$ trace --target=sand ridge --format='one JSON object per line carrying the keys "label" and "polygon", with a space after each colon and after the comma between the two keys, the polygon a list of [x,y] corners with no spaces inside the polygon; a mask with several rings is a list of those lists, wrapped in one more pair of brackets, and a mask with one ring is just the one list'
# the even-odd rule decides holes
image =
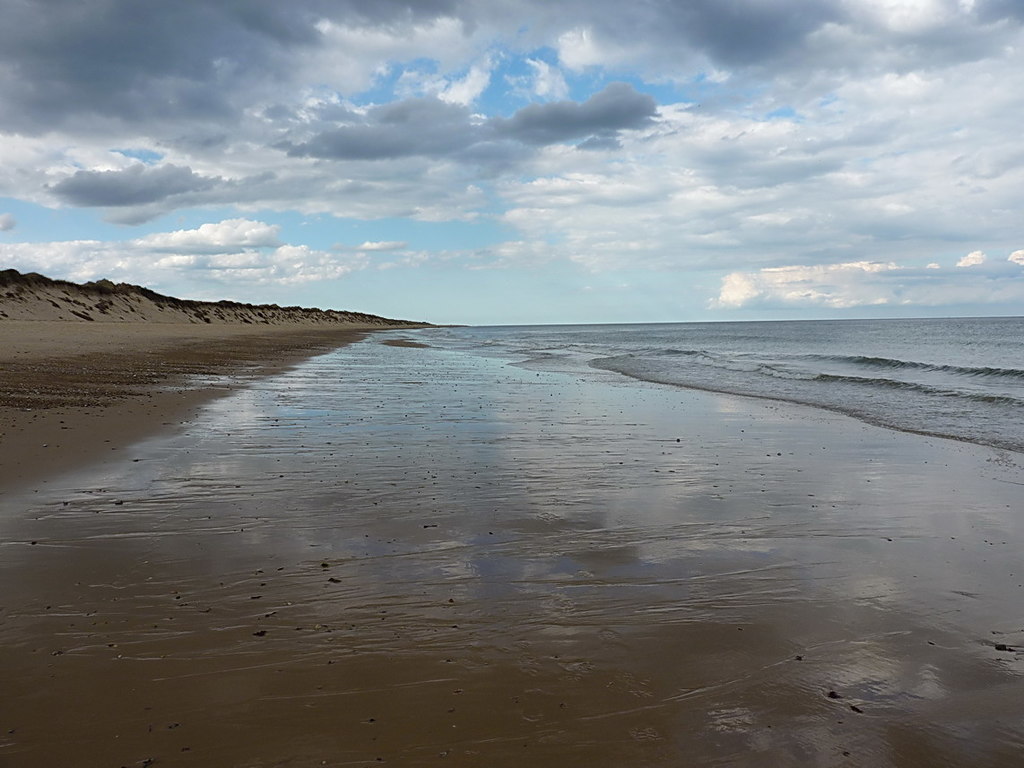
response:
{"label": "sand ridge", "polygon": [[34,273],[22,274],[14,270],[0,271],[0,320],[18,320],[123,323],[139,322],[154,323],[241,324],[271,325],[284,323],[308,325],[356,324],[363,326],[408,326],[409,321],[391,319],[365,313],[297,307],[281,307],[275,304],[246,304],[230,301],[207,302],[169,297],[140,286],[103,280],[81,284],[53,279]]}

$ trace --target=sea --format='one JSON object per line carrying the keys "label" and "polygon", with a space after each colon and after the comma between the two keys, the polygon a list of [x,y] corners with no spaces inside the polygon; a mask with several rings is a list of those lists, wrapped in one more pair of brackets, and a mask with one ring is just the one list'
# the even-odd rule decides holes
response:
{"label": "sea", "polygon": [[595,325],[507,326],[424,329],[417,338],[431,345],[504,360],[528,369],[581,373],[601,371],[644,382],[803,404],[845,414],[878,426],[965,441],[1024,453],[1024,317],[903,319]]}

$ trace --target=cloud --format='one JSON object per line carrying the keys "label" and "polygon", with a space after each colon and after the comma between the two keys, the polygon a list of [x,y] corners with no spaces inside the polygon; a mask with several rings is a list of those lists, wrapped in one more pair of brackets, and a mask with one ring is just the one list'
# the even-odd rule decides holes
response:
{"label": "cloud", "polygon": [[363,252],[384,252],[405,249],[409,244],[404,241],[380,241],[374,242],[370,241],[365,241],[355,249]]}
{"label": "cloud", "polygon": [[227,253],[240,248],[275,248],[283,245],[278,236],[280,227],[262,222],[238,218],[220,221],[219,223],[206,223],[195,229],[152,234],[132,241],[137,246],[155,251],[170,251],[179,253],[200,254]]}
{"label": "cloud", "polygon": [[973,270],[957,272],[953,278],[942,275],[933,262],[922,269],[885,262],[862,261],[827,265],[800,265],[760,269],[755,272],[731,272],[722,279],[719,295],[709,306],[718,309],[735,309],[751,307],[816,307],[839,309],[884,305],[892,307],[939,306],[946,304],[1012,304],[1024,300],[1024,271],[1007,264],[1024,262],[1024,256],[1018,261],[1011,255],[1007,262],[989,264],[974,251]]}
{"label": "cloud", "polygon": [[123,170],[99,171],[80,171],[51,186],[51,190],[61,201],[84,207],[111,207],[134,206],[157,202],[180,194],[205,190],[215,185],[218,180],[200,176],[187,167],[181,167],[170,164],[154,167],[136,163]]}
{"label": "cloud", "polygon": [[403,69],[396,81],[394,89],[396,96],[403,99],[427,96],[435,97],[445,102],[464,106],[468,106],[477,101],[490,85],[495,65],[495,56],[488,54],[475,61],[463,72],[439,73],[430,68],[415,67]]}
{"label": "cloud", "polygon": [[753,303],[768,304],[824,306],[834,308],[846,308],[868,304],[888,303],[888,297],[878,295],[873,289],[875,282],[863,280],[867,276],[900,270],[897,264],[863,261],[830,265],[794,266],[766,268],[754,273],[732,272],[723,279],[720,293],[713,306],[719,308],[739,308]]}
{"label": "cloud", "polygon": [[4,232],[12,230],[16,227],[17,223],[13,215],[9,213],[0,213],[0,232]]}
{"label": "cloud", "polygon": [[675,3],[664,0],[656,21],[661,28],[650,30],[663,40],[667,38],[683,39],[703,51],[713,60],[728,66],[742,66],[790,56],[795,49],[803,48],[811,34],[830,24],[839,24],[847,20],[846,3],[817,0],[784,0],[769,3],[758,0],[697,0],[685,3]]}
{"label": "cloud", "polygon": [[40,272],[51,277],[79,281],[101,278],[140,283],[151,287],[176,286],[192,295],[199,293],[218,299],[249,286],[279,286],[335,279],[368,266],[367,257],[361,253],[339,254],[278,241],[276,227],[257,221],[236,219],[205,224],[195,229],[153,234],[132,240],[118,241],[79,240],[50,242],[0,244],[0,261],[18,270]]}
{"label": "cloud", "polygon": [[[0,30],[0,70],[13,74],[0,78],[0,129],[31,134],[63,129],[96,131],[117,124],[176,129],[184,123],[231,130],[251,115],[253,106],[319,87],[350,97],[373,88],[399,68],[429,59],[451,85],[446,97],[467,105],[482,92],[491,51],[556,50],[561,64],[576,73],[590,67],[682,82],[720,72],[748,73],[763,79],[793,75],[805,83],[827,77],[838,83],[862,73],[903,72],[989,58],[1010,43],[1024,19],[1019,3],[1008,0],[893,2],[878,0],[652,0],[639,9],[613,0],[571,0],[553,5],[543,0],[521,0],[508,4],[486,4],[455,0],[295,0],[285,8],[276,0],[192,3],[138,3],[131,0],[62,0],[55,4],[20,2],[5,7],[5,23]],[[542,93],[547,76],[537,70],[538,96],[564,99],[557,78],[550,81],[554,90]],[[470,68],[460,81],[450,74]]]}
{"label": "cloud", "polygon": [[[94,124],[117,122],[151,124],[161,121],[234,121],[243,114],[247,101],[293,85],[293,77],[315,69],[351,87],[369,86],[381,63],[443,20],[455,20],[449,39],[461,29],[454,0],[381,0],[298,0],[286,8],[275,0],[248,0],[242,4],[217,0],[201,3],[137,3],[132,0],[61,0],[51,4],[20,2],[5,7],[5,23],[0,29],[0,71],[16,72],[18,76],[0,78],[0,129],[49,130],[76,120]],[[437,36],[428,34],[414,50],[437,43]],[[335,62],[339,50],[352,54]]]}
{"label": "cloud", "polygon": [[652,78],[660,76],[687,81],[698,75],[719,76],[725,72],[740,78],[791,77],[803,83],[829,81],[836,83],[865,75],[926,69],[987,58],[1018,31],[1024,16],[1018,4],[1008,0],[969,3],[946,0],[895,1],[883,0],[695,0],[688,2],[653,0],[638,11],[635,7],[607,2],[580,2],[563,5],[566,23],[555,43],[561,64],[576,72],[599,67],[628,68]]}
{"label": "cloud", "polygon": [[1008,261],[1019,265],[1024,266],[1024,250],[1018,250],[1011,253],[1008,257]]}
{"label": "cloud", "polygon": [[[978,68],[958,65],[912,98],[895,79],[884,77],[852,82],[831,100],[806,102],[791,115],[725,114],[688,104],[662,105],[654,127],[622,137],[623,148],[607,163],[596,153],[545,151],[532,177],[506,180],[498,188],[507,209],[502,218],[526,236],[557,244],[567,257],[592,269],[655,268],[682,274],[688,270],[755,271],[761,267],[871,260],[904,264],[912,254],[946,253],[968,241],[992,252],[1019,242],[1019,222],[1012,212],[1019,209],[1024,181],[1024,162],[1008,116],[1024,105],[1020,96],[978,89]],[[973,115],[970,130],[961,129],[965,112]],[[1024,86],[1024,76],[1005,75]]]}
{"label": "cloud", "polygon": [[533,72],[532,92],[538,97],[546,99],[566,99],[569,89],[564,77],[560,71],[541,59],[526,58],[526,62]]}
{"label": "cloud", "polygon": [[488,56],[484,61],[474,64],[463,78],[450,82],[437,94],[440,99],[445,102],[467,106],[476,101],[490,84],[491,78],[491,72],[493,65]]}
{"label": "cloud", "polygon": [[[412,98],[368,109],[362,115],[354,116],[344,125],[326,130],[302,142],[282,141],[279,146],[291,156],[339,160],[381,160],[416,156],[431,157],[459,156],[478,160],[487,159],[488,148],[509,140],[528,145],[544,145],[586,138],[603,139],[608,147],[615,142],[620,131],[649,127],[658,111],[654,99],[623,83],[613,83],[582,103],[564,101],[530,105],[518,111],[510,119],[496,117],[486,121],[478,120],[461,104],[447,102],[435,97]],[[506,159],[511,153],[502,150],[497,155]]]}
{"label": "cloud", "polygon": [[[318,38],[317,44],[303,49],[292,65],[302,87],[311,81],[343,94],[350,95],[364,91],[390,75],[394,69],[406,69],[405,65],[396,68],[395,62],[406,63],[419,76],[412,78],[427,87],[418,95],[436,95],[481,57],[486,58],[488,45],[476,42],[473,30],[486,35],[469,15],[461,18],[448,3],[415,2],[359,0],[363,4],[374,4],[383,12],[379,18],[369,19],[346,8],[343,1],[315,11],[319,18],[314,25]],[[421,65],[435,73],[435,77],[426,77]],[[437,61],[444,74],[438,74],[432,64]]]}
{"label": "cloud", "polygon": [[559,59],[564,66],[573,71],[578,72],[590,67],[613,62],[616,57],[611,51],[600,49],[596,43],[593,34],[588,27],[576,27],[565,32],[558,37],[557,44]]}
{"label": "cloud", "polygon": [[977,266],[983,264],[987,261],[986,255],[981,251],[973,251],[962,258],[954,265],[959,268],[965,268]]}
{"label": "cloud", "polygon": [[563,101],[528,105],[508,119],[496,118],[491,122],[497,134],[530,144],[543,145],[590,137],[612,138],[621,130],[646,128],[651,125],[657,113],[657,104],[651,96],[637,92],[631,85],[624,83],[612,83],[584,102]]}
{"label": "cloud", "polygon": [[475,130],[470,121],[470,114],[464,106],[445,102],[434,96],[407,100],[370,109],[357,122],[324,131],[302,143],[283,142],[282,146],[290,156],[324,158],[339,160],[375,160],[419,156],[443,156],[453,154],[478,141]]}
{"label": "cloud", "polygon": [[974,10],[979,18],[989,23],[997,23],[1012,19],[1024,22],[1024,7],[1015,0],[977,0]]}

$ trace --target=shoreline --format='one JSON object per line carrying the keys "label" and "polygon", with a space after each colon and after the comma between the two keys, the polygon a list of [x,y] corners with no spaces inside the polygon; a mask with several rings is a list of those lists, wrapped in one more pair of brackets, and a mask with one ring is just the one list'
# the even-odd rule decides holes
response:
{"label": "shoreline", "polygon": [[[114,323],[93,324],[58,321],[0,321],[0,492],[23,491],[72,470],[103,462],[108,455],[113,457],[140,440],[179,426],[201,405],[245,386],[253,378],[281,372],[307,359],[357,341],[380,326],[344,324],[328,327],[295,323],[270,325],[163,323]],[[418,327],[397,325],[384,330]]]}
{"label": "shoreline", "polygon": [[855,409],[774,395],[742,392],[722,388],[718,389],[693,383],[681,384],[653,380],[615,371],[610,371],[634,381],[675,389],[745,399],[784,406],[793,406],[812,409],[828,415],[846,417],[873,427],[926,438],[945,440],[999,452],[1003,451],[1024,456],[1024,449],[1016,445],[997,442],[987,442],[982,439],[914,428],[908,426],[892,423]]}

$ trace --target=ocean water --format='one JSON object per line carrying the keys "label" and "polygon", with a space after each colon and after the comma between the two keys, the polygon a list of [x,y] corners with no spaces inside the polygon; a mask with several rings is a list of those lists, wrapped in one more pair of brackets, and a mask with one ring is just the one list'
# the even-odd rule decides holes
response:
{"label": "ocean water", "polygon": [[423,342],[478,355],[501,358],[531,368],[556,371],[604,371],[646,382],[806,404],[846,414],[877,425],[1024,452],[1024,317],[891,320],[864,320],[450,328],[422,331]]}

